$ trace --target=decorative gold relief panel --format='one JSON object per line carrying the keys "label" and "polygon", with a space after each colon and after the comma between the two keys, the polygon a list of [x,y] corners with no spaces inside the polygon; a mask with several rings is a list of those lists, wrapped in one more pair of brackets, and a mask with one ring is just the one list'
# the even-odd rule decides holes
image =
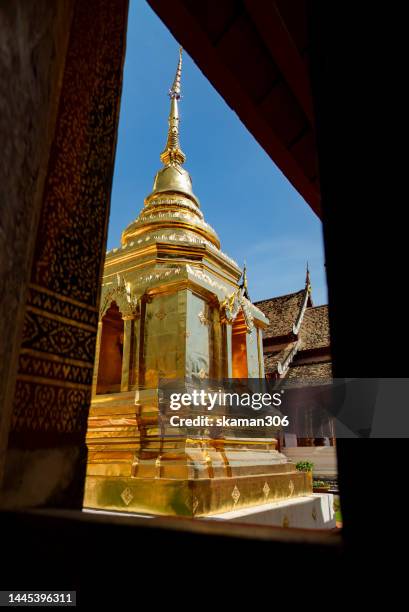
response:
{"label": "decorative gold relief panel", "polygon": [[143,338],[144,374],[145,386],[150,388],[158,385],[159,378],[175,378],[184,376],[184,364],[185,348],[183,339],[185,330],[186,302],[186,289],[178,292],[157,294],[146,303]]}
{"label": "decorative gold relief panel", "polygon": [[197,376],[201,379],[210,377],[210,343],[212,323],[212,314],[211,309],[204,299],[196,295],[189,290],[187,293],[187,328],[190,334],[186,341],[186,375],[188,378],[192,376]]}
{"label": "decorative gold relief panel", "polygon": [[16,387],[9,445],[39,447],[57,444],[56,433],[84,441],[91,391],[101,274],[104,256],[122,77],[128,0],[90,0],[75,2],[53,143],[51,149],[27,302],[24,331]]}

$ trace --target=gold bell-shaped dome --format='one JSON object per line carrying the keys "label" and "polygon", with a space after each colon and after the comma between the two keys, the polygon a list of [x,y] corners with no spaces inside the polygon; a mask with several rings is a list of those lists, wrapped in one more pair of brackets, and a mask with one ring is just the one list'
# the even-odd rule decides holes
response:
{"label": "gold bell-shaped dome", "polygon": [[184,168],[179,165],[168,165],[158,171],[154,180],[153,191],[147,199],[148,200],[155,195],[161,193],[179,193],[186,196],[199,206],[199,201],[192,190],[192,183],[190,175]]}

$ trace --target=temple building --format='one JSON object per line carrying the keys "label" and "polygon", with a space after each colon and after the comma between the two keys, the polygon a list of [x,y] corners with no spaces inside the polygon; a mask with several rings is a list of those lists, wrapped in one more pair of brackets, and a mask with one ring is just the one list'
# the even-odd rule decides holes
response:
{"label": "temple building", "polygon": [[308,265],[304,288],[297,292],[256,302],[257,307],[261,309],[265,315],[269,319],[269,323],[263,334],[263,345],[266,378],[305,379],[326,380],[332,378],[330,339],[328,312],[328,305],[314,306],[312,300],[312,290]]}
{"label": "temple building", "polygon": [[[269,319],[269,323],[263,334],[263,347],[266,378],[300,384],[306,383],[318,386],[328,384],[332,379],[332,369],[329,322],[327,305],[313,306],[312,289],[308,265],[304,288],[297,292],[256,302],[256,304]],[[316,478],[333,482],[337,480],[337,465],[335,447],[335,431],[333,435],[320,437],[313,435],[298,437],[294,435],[284,435],[280,441],[283,453],[294,462],[309,460],[314,464],[313,473]]]}
{"label": "temple building", "polygon": [[183,166],[186,159],[179,142],[179,104],[181,88],[182,52],[170,94],[169,128],[165,147],[160,156],[163,166],[156,174],[152,191],[146,198],[140,215],[122,232],[122,245],[107,253],[104,267],[93,384],[93,396],[88,424],[88,463],[84,506],[163,514],[202,516],[304,495],[311,491],[311,479],[277,450],[277,440],[272,438],[257,440],[227,435],[223,438],[163,436],[159,424],[159,380],[165,378],[196,382],[229,378],[264,378],[263,332],[270,325],[267,316],[248,299],[246,275],[233,260],[221,251],[219,239],[214,229],[205,221],[198,197],[193,193],[191,177]]}

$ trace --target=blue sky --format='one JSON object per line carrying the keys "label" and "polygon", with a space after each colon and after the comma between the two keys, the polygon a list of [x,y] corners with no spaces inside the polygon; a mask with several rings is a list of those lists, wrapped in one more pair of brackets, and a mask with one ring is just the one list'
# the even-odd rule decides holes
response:
{"label": "blue sky", "polygon": [[[299,290],[304,284],[306,260],[310,265],[314,304],[327,303],[321,223],[304,201],[185,52],[183,63],[180,138],[182,148],[188,158],[184,166],[191,174],[194,192],[200,200],[205,219],[214,227],[220,238],[222,250],[242,265],[245,259],[247,263],[250,298],[254,301]],[[155,172],[162,166],[159,157],[166,140],[169,105],[168,90],[173,80],[178,58],[178,43],[144,0],[130,0],[130,7],[124,79],[109,226],[108,249],[120,246],[121,231],[135,219],[142,207],[145,196],[151,192]]]}

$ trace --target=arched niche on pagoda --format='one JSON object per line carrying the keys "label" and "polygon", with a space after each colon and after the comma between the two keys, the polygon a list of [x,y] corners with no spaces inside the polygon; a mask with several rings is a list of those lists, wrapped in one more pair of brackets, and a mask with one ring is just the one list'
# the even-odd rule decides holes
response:
{"label": "arched niche on pagoda", "polygon": [[93,394],[116,393],[131,390],[138,381],[138,323],[140,310],[139,301],[132,293],[122,277],[118,277],[114,283],[103,287],[101,297],[93,383]]}
{"label": "arched niche on pagoda", "polygon": [[120,392],[121,388],[123,361],[124,337],[124,325],[123,316],[116,302],[112,301],[102,317],[101,323],[102,323],[99,347],[99,359],[96,389],[97,394],[113,393]]}
{"label": "arched niche on pagoda", "polygon": [[262,343],[262,331],[255,323],[251,308],[251,303],[243,294],[243,289],[239,288],[233,294],[222,301],[220,305],[221,307],[222,319],[225,325],[225,340],[227,355],[227,373],[229,378],[264,378],[264,372],[263,354]]}
{"label": "arched niche on pagoda", "polygon": [[242,311],[239,312],[232,322],[231,330],[232,336],[231,346],[232,350],[231,358],[232,368],[232,378],[248,378],[247,353],[247,335],[248,331]]}
{"label": "arched niche on pagoda", "polygon": [[139,312],[139,305],[137,297],[133,295],[131,291],[124,281],[123,277],[118,277],[116,281],[113,285],[107,285],[103,287],[101,295],[101,304],[99,318],[101,321],[113,301],[117,304],[124,318],[127,317],[131,318],[137,316]]}

